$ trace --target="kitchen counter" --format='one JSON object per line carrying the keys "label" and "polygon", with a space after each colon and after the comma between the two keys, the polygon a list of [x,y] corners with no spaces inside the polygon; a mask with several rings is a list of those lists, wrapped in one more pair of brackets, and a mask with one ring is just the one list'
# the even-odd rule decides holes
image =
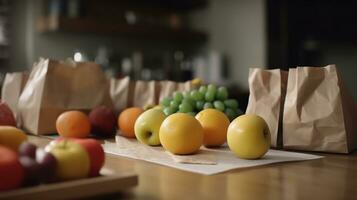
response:
{"label": "kitchen counter", "polygon": [[[349,155],[329,154],[318,153],[326,158],[314,160],[297,162],[281,163],[258,167],[236,170],[220,174],[209,176],[196,174],[142,161],[125,158],[107,154],[105,168],[114,172],[119,171],[133,171],[139,175],[139,184],[134,188],[118,194],[109,195],[109,198],[118,199],[199,199],[247,199],[251,200],[258,199],[282,199],[286,200],[293,199],[357,199],[357,153],[356,151]],[[35,136],[30,136],[30,140],[38,145],[43,146],[49,142],[49,139]]]}

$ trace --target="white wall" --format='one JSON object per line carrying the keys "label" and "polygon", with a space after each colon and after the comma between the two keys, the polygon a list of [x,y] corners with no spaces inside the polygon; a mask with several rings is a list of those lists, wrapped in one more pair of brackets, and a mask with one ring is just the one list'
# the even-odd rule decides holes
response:
{"label": "white wall", "polygon": [[265,0],[209,0],[209,4],[207,8],[196,12],[191,15],[192,27],[204,30],[209,34],[210,38],[208,45],[207,45],[209,49],[221,52],[227,56],[231,73],[230,79],[246,90],[248,87],[248,79],[249,67],[266,67],[266,49]]}

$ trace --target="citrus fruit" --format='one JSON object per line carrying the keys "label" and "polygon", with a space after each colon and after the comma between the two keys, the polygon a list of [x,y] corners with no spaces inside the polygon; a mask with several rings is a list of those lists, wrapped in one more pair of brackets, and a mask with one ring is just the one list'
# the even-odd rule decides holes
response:
{"label": "citrus fruit", "polygon": [[230,122],[227,116],[222,112],[216,109],[213,109],[209,108],[199,112],[196,116],[196,118],[200,123],[203,128],[204,138],[203,142],[204,146],[209,147],[216,147],[221,145],[225,143],[226,142],[227,134],[227,130],[230,123]]}
{"label": "citrus fruit", "polygon": [[86,138],[84,137],[86,137],[90,134],[91,128],[90,120],[86,114],[82,112],[73,110],[74,111],[67,111],[63,113],[57,118],[56,123],[56,128],[59,135],[63,137]]}
{"label": "citrus fruit", "polygon": [[121,112],[118,118],[118,126],[121,131],[121,134],[126,137],[133,138],[135,138],[134,126],[137,119],[144,111],[142,108],[138,107],[130,107],[132,108],[128,108]]}
{"label": "citrus fruit", "polygon": [[160,141],[163,147],[170,152],[174,154],[192,154],[198,151],[202,144],[203,138],[203,130],[200,124],[195,118],[188,114],[184,113],[176,113],[169,116],[162,122],[159,133]]}

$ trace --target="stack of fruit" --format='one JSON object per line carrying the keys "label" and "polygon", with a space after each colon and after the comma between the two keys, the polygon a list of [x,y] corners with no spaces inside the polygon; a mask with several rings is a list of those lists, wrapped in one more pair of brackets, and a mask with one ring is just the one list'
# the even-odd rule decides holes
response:
{"label": "stack of fruit", "polygon": [[[98,176],[101,169],[104,164],[105,155],[101,145],[97,140],[91,139],[67,138],[60,138],[50,143],[43,149],[27,141],[27,135],[20,129],[16,128],[16,122],[13,114],[6,104],[0,102],[0,191],[4,191],[18,188],[22,186],[30,186],[44,183],[90,177]],[[86,132],[86,123],[77,120],[84,118],[78,117],[83,115],[77,113],[75,121],[82,132]],[[66,127],[61,127],[62,129]]]}
{"label": "stack of fruit", "polygon": [[218,147],[222,145],[227,141],[229,148],[239,157],[245,159],[257,159],[263,156],[268,150],[270,146],[270,134],[268,126],[262,117],[254,115],[242,115],[230,122],[227,116],[221,111],[217,109],[207,108],[201,111],[194,117],[186,113],[175,113],[168,116],[160,109],[153,108],[145,111],[140,108],[133,107],[125,110],[121,113],[118,120],[121,136],[133,138],[137,138],[139,142],[152,146],[162,145],[168,151],[174,154],[184,155],[197,153],[202,145],[206,147]]}
{"label": "stack of fruit", "polygon": [[191,91],[183,92],[175,92],[172,97],[166,97],[161,100],[160,105],[163,106],[163,111],[167,116],[177,112],[183,113],[187,113],[193,116],[202,110],[209,108],[214,108],[221,111],[225,113],[230,120],[232,120],[242,113],[239,109],[237,100],[228,98],[229,96],[228,91],[226,87],[218,87],[212,84],[207,85],[209,86],[202,86],[197,90],[195,89]]}
{"label": "stack of fruit", "polygon": [[[43,149],[27,141],[22,142],[17,149],[10,148],[10,147],[0,143],[0,191],[3,191],[17,188],[23,186],[31,186],[43,183],[77,179],[82,178],[98,176],[101,169],[104,163],[105,155],[100,143],[93,139],[61,139],[52,142]],[[18,131],[19,129],[13,127],[7,130],[1,129],[0,134],[3,135],[6,130],[17,137],[23,137],[27,135]]]}

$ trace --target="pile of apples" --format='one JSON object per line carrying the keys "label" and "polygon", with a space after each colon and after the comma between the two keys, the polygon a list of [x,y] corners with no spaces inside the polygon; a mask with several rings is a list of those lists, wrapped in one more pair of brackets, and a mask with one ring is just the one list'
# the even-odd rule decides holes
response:
{"label": "pile of apples", "polygon": [[105,160],[105,155],[101,145],[96,139],[82,138],[59,138],[51,142],[44,148],[39,148],[34,144],[27,141],[27,135],[20,129],[16,128],[16,121],[10,108],[4,103],[0,102],[0,192],[18,188],[24,186],[31,186],[43,183],[71,180],[75,179],[98,176],[100,171],[104,164]]}
{"label": "pile of apples", "polygon": [[35,145],[27,141],[22,142],[19,147],[17,152],[10,148],[4,145],[0,145],[0,191],[3,191],[17,188],[23,186],[31,186],[46,183],[92,177],[98,176],[101,169],[104,163],[105,157],[104,152],[99,142],[93,139],[65,139],[61,138],[52,142],[44,148],[39,148]]}

